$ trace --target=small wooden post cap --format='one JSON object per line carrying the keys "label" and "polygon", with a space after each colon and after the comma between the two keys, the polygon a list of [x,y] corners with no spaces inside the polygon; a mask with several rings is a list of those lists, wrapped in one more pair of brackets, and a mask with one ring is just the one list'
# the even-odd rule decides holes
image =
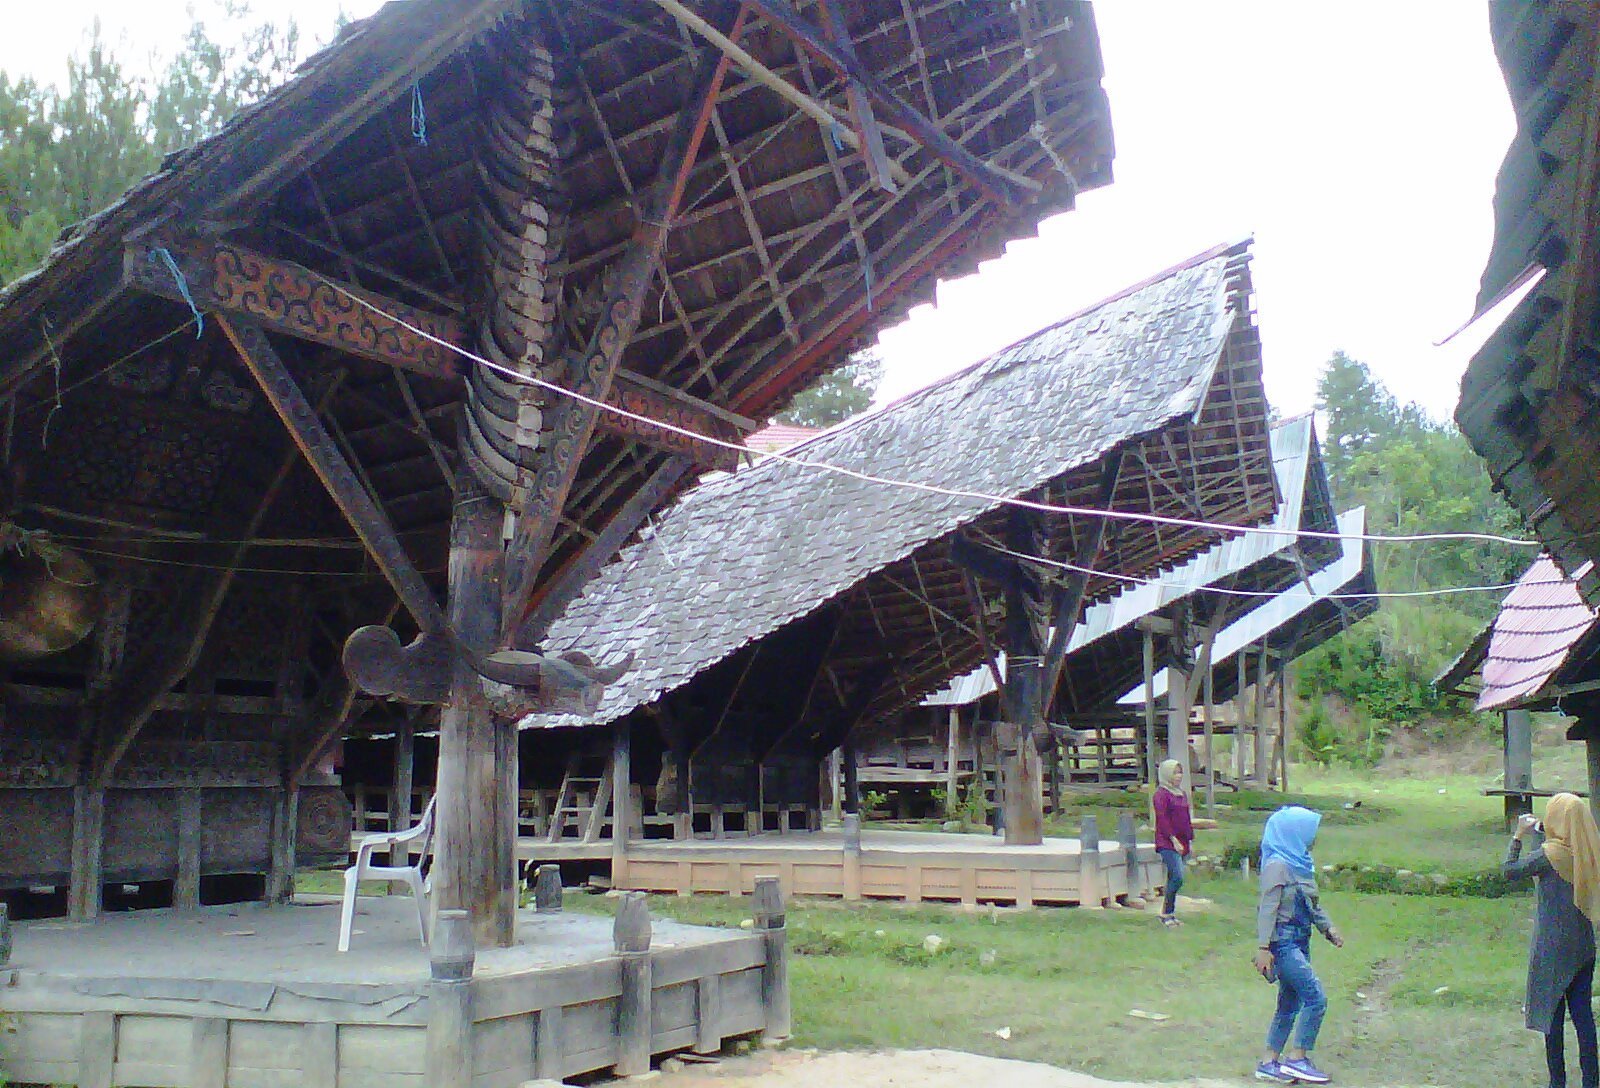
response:
{"label": "small wooden post cap", "polygon": [[475,962],[475,949],[470,916],[465,909],[440,909],[435,923],[430,950],[431,972],[434,979],[444,981],[461,981],[472,977]]}
{"label": "small wooden post cap", "polygon": [[614,948],[617,954],[640,953],[647,952],[650,948],[652,927],[647,897],[643,892],[628,892],[620,899],[613,929]]}
{"label": "small wooden post cap", "polygon": [[780,882],[777,877],[768,876],[756,878],[753,897],[755,928],[760,929],[773,929],[782,928],[785,924],[785,904]]}

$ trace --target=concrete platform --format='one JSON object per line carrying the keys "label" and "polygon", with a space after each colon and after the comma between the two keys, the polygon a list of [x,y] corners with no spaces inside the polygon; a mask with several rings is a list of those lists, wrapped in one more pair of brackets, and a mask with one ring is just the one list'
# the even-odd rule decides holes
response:
{"label": "concrete platform", "polygon": [[[16,923],[13,960],[0,974],[0,1012],[14,1029],[0,1048],[0,1070],[11,1082],[149,1088],[350,1088],[428,1085],[429,1052],[437,1047],[440,990],[417,934],[413,903],[403,896],[360,900],[351,952],[337,953],[338,905],[255,906],[125,912],[82,925],[53,920]],[[471,1088],[512,1088],[536,1077],[563,1077],[605,1068],[618,1061],[617,1006],[623,983],[609,918],[524,912],[519,917],[519,945],[479,952],[470,982],[469,1018],[455,1030],[458,1052],[471,1056]],[[720,1046],[723,1039],[767,1028],[762,995],[766,949],[761,935],[657,921],[651,927],[649,1036],[652,1053]]]}
{"label": "concrete platform", "polygon": [[631,841],[623,865],[613,865],[613,885],[623,889],[682,894],[713,892],[736,895],[750,893],[757,877],[778,876],[786,895],[900,899],[905,901],[1000,902],[1026,907],[1038,904],[1099,906],[1118,896],[1154,889],[1165,877],[1153,844],[1136,844],[1132,863],[1124,845],[1103,841],[1087,856],[1079,839],[1053,838],[1033,846],[1011,846],[991,835],[863,829],[860,852],[848,851],[842,831],[831,830],[678,841]]}

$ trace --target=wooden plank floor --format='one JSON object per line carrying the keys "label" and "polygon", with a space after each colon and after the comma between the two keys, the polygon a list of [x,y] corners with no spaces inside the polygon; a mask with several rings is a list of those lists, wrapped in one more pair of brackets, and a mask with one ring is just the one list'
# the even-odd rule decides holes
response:
{"label": "wooden plank floor", "polygon": [[[258,905],[122,912],[83,925],[57,920],[16,923],[13,959],[0,973],[0,1014],[11,1029],[0,1049],[0,1074],[16,1083],[232,1088],[362,1088],[379,1085],[425,1088],[437,990],[409,897],[360,899],[351,952],[337,953],[338,903],[270,907]],[[622,986],[609,918],[525,911],[518,916],[519,945],[479,952],[471,982],[471,1022],[464,1030],[473,1088],[512,1088],[536,1077],[566,1077],[606,1068],[618,1060],[616,1009]],[[683,925],[657,919],[650,953],[653,1019],[648,1026],[653,1052],[720,1045],[721,1040],[766,1028],[762,989],[765,948],[761,935]]]}
{"label": "wooden plank floor", "polygon": [[864,830],[859,854],[846,850],[842,832],[828,830],[684,841],[648,840],[631,842],[620,872],[613,871],[613,884],[619,888],[685,895],[707,892],[737,895],[750,893],[758,876],[778,876],[787,895],[898,899],[907,901],[996,902],[1028,907],[1038,904],[1100,906],[1120,896],[1151,891],[1164,877],[1152,844],[1139,844],[1132,874],[1121,845],[1105,841],[1087,863],[1078,839],[1048,839],[1038,846],[1009,846],[988,835]]}

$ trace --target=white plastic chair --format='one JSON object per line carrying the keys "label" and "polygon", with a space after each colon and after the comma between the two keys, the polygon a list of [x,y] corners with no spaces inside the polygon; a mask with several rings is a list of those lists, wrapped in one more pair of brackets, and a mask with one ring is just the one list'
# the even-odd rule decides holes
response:
{"label": "white plastic chair", "polygon": [[[406,831],[365,835],[358,845],[355,864],[345,870],[338,952],[348,952],[350,942],[358,884],[363,879],[404,880],[409,885],[417,906],[420,937],[425,946],[428,942],[427,888],[421,871],[431,847],[436,796],[430,800],[417,824]],[[377,865],[372,862],[373,854],[381,849],[386,850],[398,845],[407,845],[409,857],[415,855],[415,863],[403,866]],[[413,842],[419,845],[414,849],[410,847]]]}

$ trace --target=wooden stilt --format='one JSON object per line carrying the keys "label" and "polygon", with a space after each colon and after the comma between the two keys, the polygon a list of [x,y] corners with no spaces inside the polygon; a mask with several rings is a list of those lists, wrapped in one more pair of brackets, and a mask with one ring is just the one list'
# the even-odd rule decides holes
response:
{"label": "wooden stilt", "polygon": [[1512,831],[1518,818],[1526,812],[1532,812],[1532,739],[1531,716],[1527,710],[1506,710],[1503,715],[1504,735],[1504,772],[1503,785],[1506,792],[1504,800],[1507,832]]}
{"label": "wooden stilt", "polygon": [[1287,734],[1288,692],[1288,664],[1286,660],[1280,662],[1277,678],[1278,696],[1278,720],[1276,756],[1278,764],[1280,789],[1287,793],[1290,787],[1287,750],[1288,746]]}
{"label": "wooden stilt", "polygon": [[1254,759],[1252,783],[1256,788],[1265,789],[1269,785],[1271,759],[1269,746],[1270,736],[1267,727],[1267,701],[1269,693],[1268,672],[1268,659],[1264,643],[1258,650],[1256,678],[1254,698],[1255,706]]}
{"label": "wooden stilt", "polygon": [[[451,698],[441,711],[438,781],[436,859],[432,877],[436,910],[465,909],[471,918],[474,941],[478,947],[507,947],[515,942],[516,876],[515,868],[517,756],[515,724],[496,724],[485,702],[479,678],[464,659],[458,658],[453,667]],[[483,653],[493,650],[500,624],[503,507],[480,489],[471,473],[458,473],[449,565],[450,621],[462,643]]]}
{"label": "wooden stilt", "polygon": [[[413,715],[405,712],[397,723],[394,741],[392,782],[389,798],[389,827],[392,832],[403,832],[412,827],[414,774],[414,743],[415,725]],[[390,850],[389,865],[404,866],[409,864],[409,846],[399,845]],[[396,892],[404,891],[403,887],[398,883],[390,889]]]}
{"label": "wooden stilt", "polygon": [[619,886],[626,876],[628,839],[632,821],[630,806],[632,800],[631,783],[631,727],[625,719],[613,725],[612,782],[612,872],[613,886]]}
{"label": "wooden stilt", "polygon": [[103,889],[103,859],[105,790],[88,785],[80,785],[74,788],[73,827],[71,847],[69,889],[69,917],[74,921],[88,921],[98,917],[101,909]]}
{"label": "wooden stilt", "polygon": [[1211,666],[1211,649],[1208,644],[1205,654],[1203,682],[1203,745],[1206,770],[1205,785],[1205,803],[1208,817],[1215,817],[1215,783],[1214,718],[1215,712],[1213,670]]}
{"label": "wooden stilt", "polygon": [[1144,695],[1144,757],[1146,780],[1153,788],[1158,779],[1157,768],[1160,758],[1157,752],[1156,723],[1156,704],[1154,690],[1154,632],[1146,627],[1143,631],[1142,648],[1142,664]]}
{"label": "wooden stilt", "polygon": [[199,788],[185,788],[178,791],[178,870],[174,888],[173,907],[182,910],[196,909],[200,904],[200,885],[202,857],[202,794]]}
{"label": "wooden stilt", "polygon": [[960,742],[960,707],[953,705],[949,708],[947,719],[946,772],[946,791],[945,814],[947,819],[954,817],[960,804],[959,790],[960,786],[959,765],[961,751]]}

